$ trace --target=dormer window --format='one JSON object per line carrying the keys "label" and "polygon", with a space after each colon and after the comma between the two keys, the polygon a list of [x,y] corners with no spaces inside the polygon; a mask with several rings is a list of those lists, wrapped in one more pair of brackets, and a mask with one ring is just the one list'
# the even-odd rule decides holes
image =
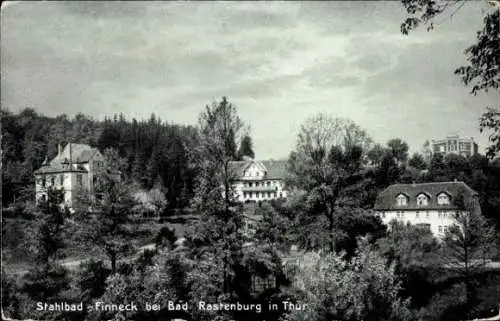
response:
{"label": "dormer window", "polygon": [[428,204],[428,196],[427,196],[424,194],[419,194],[417,197],[417,205],[420,206],[427,206]]}
{"label": "dormer window", "polygon": [[407,205],[407,197],[405,195],[401,194],[399,195],[398,195],[396,199],[397,203],[398,206],[402,206]]}
{"label": "dormer window", "polygon": [[438,205],[445,205],[450,204],[450,200],[449,196],[445,193],[442,193],[438,195]]}

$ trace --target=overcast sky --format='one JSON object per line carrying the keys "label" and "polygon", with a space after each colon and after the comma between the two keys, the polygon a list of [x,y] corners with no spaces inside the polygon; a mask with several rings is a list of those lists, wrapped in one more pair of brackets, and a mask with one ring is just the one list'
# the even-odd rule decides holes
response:
{"label": "overcast sky", "polygon": [[426,139],[438,139],[452,133],[475,138],[482,152],[487,142],[486,136],[478,132],[478,119],[486,105],[500,101],[499,93],[472,97],[452,71],[465,63],[464,49],[474,43],[476,31],[480,30],[486,2],[469,2],[450,19],[445,17],[438,20],[443,22],[432,33],[421,30],[406,36],[401,36],[399,26],[405,15],[400,2],[81,2],[14,2],[3,8],[1,20],[1,106],[15,112],[29,105],[42,114],[53,116],[63,113],[72,116],[79,112],[98,118],[122,112],[128,117],[147,118],[153,112],[165,121],[193,125],[204,106],[225,95],[238,107],[239,115],[250,125],[257,159],[285,158],[294,147],[299,125],[310,115],[320,111],[351,119],[366,130],[376,142],[384,143],[391,138],[399,137],[408,142],[412,151],[418,151]]}

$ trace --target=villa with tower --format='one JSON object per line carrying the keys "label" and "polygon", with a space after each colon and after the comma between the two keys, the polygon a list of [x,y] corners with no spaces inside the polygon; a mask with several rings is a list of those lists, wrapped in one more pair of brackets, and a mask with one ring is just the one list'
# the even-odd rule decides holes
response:
{"label": "villa with tower", "polygon": [[72,208],[77,192],[83,190],[91,193],[95,192],[94,187],[96,183],[96,171],[104,165],[104,160],[103,156],[97,149],[85,144],[79,144],[69,143],[63,148],[58,145],[58,153],[50,162],[46,159],[40,168],[34,172],[35,182],[36,202],[47,199],[47,192],[50,188],[62,190],[64,195],[64,204]]}

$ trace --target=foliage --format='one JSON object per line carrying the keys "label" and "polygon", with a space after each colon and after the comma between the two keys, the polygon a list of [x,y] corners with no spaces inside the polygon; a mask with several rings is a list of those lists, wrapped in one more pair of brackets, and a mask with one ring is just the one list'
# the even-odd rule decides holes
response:
{"label": "foliage", "polygon": [[253,149],[253,144],[250,136],[249,135],[245,135],[242,139],[238,151],[238,159],[242,160],[244,156],[247,156],[253,159],[255,156]]}
{"label": "foliage", "polygon": [[[498,90],[500,82],[500,47],[497,45],[500,41],[500,9],[497,4],[496,7],[485,12],[485,16],[483,20],[483,28],[477,32],[477,39],[476,43],[466,48],[464,52],[467,57],[468,65],[460,67],[455,70],[455,74],[459,75],[463,83],[471,88],[471,94],[476,95],[480,91],[488,92],[488,90]],[[406,35],[421,24],[428,25],[428,30],[433,29],[435,19],[453,9],[451,16],[465,4],[467,0],[461,0],[448,2],[444,1],[442,2],[430,0],[402,0],[402,3],[406,10],[409,16],[401,25],[401,32]],[[481,132],[486,129],[492,131],[492,133],[489,138],[491,144],[488,149],[488,155],[491,157],[500,150],[499,120],[499,115],[498,106],[490,106],[480,119],[480,128]]]}
{"label": "foliage", "polygon": [[424,158],[421,154],[415,153],[414,153],[408,162],[408,165],[416,169],[423,170],[427,169],[427,164]]}
{"label": "foliage", "polygon": [[[287,183],[288,188],[304,191],[303,195],[295,194],[302,199],[298,204],[300,208],[295,209],[298,215],[296,223],[297,240],[302,248],[309,249],[329,249],[330,251],[347,249],[343,246],[335,246],[336,240],[345,245],[355,243],[356,235],[365,234],[361,221],[356,221],[362,225],[352,226],[344,214],[357,212],[356,208],[360,208],[369,203],[371,195],[368,191],[373,188],[373,181],[364,175],[363,165],[363,156],[367,149],[357,145],[353,145],[353,141],[368,146],[371,141],[366,135],[364,131],[354,124],[343,119],[332,118],[322,113],[309,118],[302,126],[298,135],[296,150],[289,157],[289,175]],[[343,224],[350,227],[351,231],[341,229]],[[350,256],[353,250],[348,249]]]}
{"label": "foliage", "polygon": [[124,175],[142,184],[143,188],[151,189],[157,182],[163,183],[169,209],[184,207],[188,205],[193,192],[193,182],[195,173],[190,169],[188,161],[188,152],[196,143],[196,130],[192,127],[169,124],[158,119],[153,115],[147,120],[139,121],[135,119],[127,120],[121,114],[101,121],[79,114],[71,119],[64,114],[53,118],[37,114],[33,109],[28,108],[15,115],[4,108],[1,112],[2,138],[2,163],[4,167],[2,183],[2,205],[7,206],[32,198],[30,193],[34,188],[34,180],[33,171],[40,167],[45,158],[50,159],[56,156],[59,144],[63,146],[68,143],[86,143],[103,151],[109,147],[117,148],[119,156],[125,160]]}
{"label": "foliage", "polygon": [[136,202],[132,195],[129,185],[123,181],[116,169],[120,167],[120,159],[115,151],[107,150],[105,153],[105,164],[102,170],[96,174],[98,178],[99,186],[95,188],[101,193],[101,197],[95,200],[86,198],[83,194],[75,208],[76,211],[75,216],[80,228],[80,240],[85,243],[94,248],[99,248],[106,257],[110,260],[111,264],[112,273],[116,273],[117,268],[116,265],[118,259],[129,254],[133,253],[134,245],[131,241],[133,239],[135,230],[133,224],[135,215],[132,211],[136,204]]}
{"label": "foliage", "polygon": [[412,307],[418,309],[428,304],[430,298],[435,291],[433,282],[437,276],[442,260],[440,255],[441,251],[441,247],[438,241],[429,229],[417,226],[407,225],[395,221],[390,224],[388,235],[376,241],[379,253],[387,260],[388,264],[393,264],[395,268],[395,272],[402,280],[401,287],[401,296],[412,299],[411,303]]}
{"label": "foliage", "polygon": [[387,145],[392,153],[392,155],[396,160],[399,163],[397,164],[406,163],[408,156],[408,152],[409,148],[408,144],[401,139],[400,138],[396,138],[388,141]]}
{"label": "foliage", "polygon": [[268,244],[276,248],[282,252],[288,252],[292,244],[289,233],[292,223],[287,217],[277,212],[271,205],[265,203],[256,210],[256,215],[262,217],[262,219],[257,226],[255,237],[258,243]]}
{"label": "foliage", "polygon": [[364,245],[362,248],[350,262],[345,262],[341,257],[331,253],[324,254],[308,253],[304,258],[296,272],[295,281],[296,286],[303,292],[301,303],[307,303],[307,308],[301,311],[290,311],[287,320],[416,320],[409,308],[409,302],[398,296],[400,285],[392,267],[387,269],[383,258]]}
{"label": "foliage", "polygon": [[47,192],[47,196],[46,200],[41,200],[36,208],[35,218],[36,222],[35,236],[34,253],[37,253],[37,261],[44,264],[46,263],[53,262],[60,257],[61,251],[66,245],[67,234],[65,230],[69,213],[69,208],[62,206],[64,197],[62,191],[49,189]]}
{"label": "foliage", "polygon": [[445,263],[460,276],[465,286],[465,304],[470,310],[476,298],[477,286],[477,277],[486,263],[486,261],[489,257],[490,246],[494,243],[495,233],[494,229],[484,218],[481,214],[479,205],[474,197],[470,198],[461,192],[454,201],[458,208],[456,212],[455,223],[446,234],[444,253]]}

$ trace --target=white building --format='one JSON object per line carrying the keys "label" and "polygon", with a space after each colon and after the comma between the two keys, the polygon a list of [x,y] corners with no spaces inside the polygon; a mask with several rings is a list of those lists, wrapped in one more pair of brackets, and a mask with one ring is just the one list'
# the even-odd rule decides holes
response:
{"label": "white building", "polygon": [[39,169],[34,172],[35,178],[36,201],[46,198],[48,189],[50,188],[63,190],[65,204],[71,207],[75,198],[77,191],[86,190],[84,191],[94,192],[94,185],[96,182],[96,172],[104,163],[103,155],[96,149],[84,144],[78,144],[68,143],[63,149],[59,146],[57,156],[49,162],[46,160]]}
{"label": "white building", "polygon": [[385,224],[387,224],[393,220],[428,227],[436,237],[443,237],[447,229],[457,221],[454,220],[459,209],[453,202],[460,193],[469,200],[478,194],[463,182],[457,181],[453,182],[441,182],[417,184],[395,184],[390,186],[380,193],[378,197],[374,208]]}
{"label": "white building", "polygon": [[286,161],[279,161],[273,160],[263,161],[259,161],[248,158],[243,161],[230,162],[230,166],[233,178],[233,184],[237,199],[241,202],[252,201],[262,201],[282,198],[286,198],[287,194],[284,181],[286,176]]}
{"label": "white building", "polygon": [[474,141],[472,137],[468,138],[460,137],[457,135],[448,135],[445,139],[439,140],[432,140],[431,145],[431,152],[435,155],[441,155],[444,157],[447,155],[452,154],[461,155],[465,157],[470,157],[478,153],[478,145]]}

